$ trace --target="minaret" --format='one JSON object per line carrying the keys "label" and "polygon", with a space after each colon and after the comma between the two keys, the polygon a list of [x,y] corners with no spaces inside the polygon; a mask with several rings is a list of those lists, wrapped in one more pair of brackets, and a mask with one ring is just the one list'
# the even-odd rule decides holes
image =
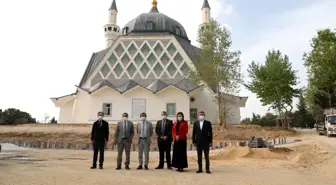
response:
{"label": "minaret", "polygon": [[211,10],[208,0],[204,0],[203,5],[201,11],[202,9],[202,21],[203,19],[202,23],[204,24],[205,23],[209,23],[211,18],[210,10]]}
{"label": "minaret", "polygon": [[113,1],[109,10],[108,22],[104,27],[106,42],[106,48],[110,47],[116,39],[118,37],[120,29],[118,25],[117,27],[117,14],[118,12],[115,0],[113,0]]}
{"label": "minaret", "polygon": [[205,25],[209,23],[211,18],[210,10],[211,10],[208,0],[204,0],[203,5],[201,11],[202,9],[202,22],[199,27],[203,30]]}

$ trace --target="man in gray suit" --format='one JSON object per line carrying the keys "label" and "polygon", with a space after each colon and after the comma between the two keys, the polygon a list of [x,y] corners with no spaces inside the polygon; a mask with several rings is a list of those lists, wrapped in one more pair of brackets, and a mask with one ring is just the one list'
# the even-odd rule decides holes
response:
{"label": "man in gray suit", "polygon": [[144,164],[145,170],[148,170],[149,156],[149,155],[151,140],[153,134],[153,130],[152,123],[146,120],[147,116],[146,113],[141,113],[140,116],[140,121],[137,125],[137,134],[139,139],[138,141],[139,163],[138,170],[143,169],[143,152],[145,155],[145,160]]}
{"label": "man in gray suit", "polygon": [[126,155],[125,168],[126,170],[130,170],[129,166],[130,164],[130,154],[132,141],[134,134],[134,127],[133,122],[129,121],[128,120],[128,114],[124,112],[122,116],[123,120],[119,122],[118,123],[116,127],[114,139],[114,144],[118,144],[118,149],[117,166],[116,170],[120,170],[121,168],[122,158],[123,150],[125,150]]}

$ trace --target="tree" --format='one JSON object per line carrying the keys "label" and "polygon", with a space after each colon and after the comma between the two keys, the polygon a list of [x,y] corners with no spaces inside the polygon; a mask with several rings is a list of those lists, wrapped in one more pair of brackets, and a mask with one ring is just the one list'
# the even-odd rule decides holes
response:
{"label": "tree", "polygon": [[244,118],[241,122],[241,124],[251,124],[251,119],[249,118]]}
{"label": "tree", "polygon": [[51,121],[50,119],[50,124],[57,124],[57,120],[54,118],[56,117],[52,117]]}
{"label": "tree", "polygon": [[306,120],[305,119],[307,115],[306,105],[305,100],[303,96],[303,95],[302,93],[299,97],[299,101],[297,105],[298,113],[298,118],[297,120],[299,124],[301,127],[305,127],[306,123],[305,122]]}
{"label": "tree", "polygon": [[308,111],[312,116],[316,124],[317,123],[323,120],[323,113],[324,109],[317,103],[316,98],[318,98],[312,89],[313,88],[308,87],[306,91],[306,101],[308,109]]}
{"label": "tree", "polygon": [[50,117],[46,112],[44,115],[43,121],[44,119],[44,123],[48,123],[48,121]]}
{"label": "tree", "polygon": [[197,83],[205,83],[213,92],[214,101],[218,104],[218,110],[220,125],[224,125],[225,128],[227,123],[223,120],[227,118],[227,108],[224,99],[224,93],[235,94],[239,93],[239,88],[243,80],[241,70],[240,51],[232,51],[231,48],[232,43],[231,38],[231,33],[226,27],[222,27],[216,20],[212,19],[209,23],[202,27],[198,31],[198,41],[201,47],[201,53],[198,60],[194,62],[195,68],[190,70],[189,77],[191,80]]}
{"label": "tree", "polygon": [[251,124],[258,125],[260,125],[261,120],[261,116],[258,114],[252,113],[252,115]]}
{"label": "tree", "polygon": [[284,124],[289,126],[287,123],[287,118],[286,114],[292,111],[293,107],[292,104],[293,98],[298,96],[300,94],[301,90],[294,87],[298,84],[298,80],[296,76],[296,71],[292,69],[291,64],[287,55],[283,55],[279,50],[273,50],[269,51],[266,57],[265,64],[258,64],[253,61],[249,66],[248,72],[251,82],[245,84],[245,87],[257,95],[257,98],[259,98],[264,106],[268,105],[272,109],[276,111],[280,115],[284,115],[283,122]]}
{"label": "tree", "polygon": [[18,109],[13,108],[9,108],[9,109],[4,110],[1,114],[2,119],[1,117],[3,123],[9,125],[19,124],[36,123],[36,119],[31,117],[31,116],[29,113],[21,111]]}
{"label": "tree", "polygon": [[295,113],[294,111],[294,115],[297,119],[295,120],[296,126],[298,126],[302,127],[302,128],[307,126],[312,127],[312,126],[314,122],[312,114],[308,111],[306,98],[305,98],[303,93],[301,93],[299,97],[299,101],[297,105],[297,109],[298,109]]}
{"label": "tree", "polygon": [[2,119],[3,112],[1,108],[0,110],[0,124],[4,123],[3,122],[3,117]]}
{"label": "tree", "polygon": [[303,58],[305,62],[306,68],[307,66],[309,87],[314,97],[314,102],[323,108],[330,108],[335,106],[336,100],[336,77],[335,73],[336,69],[336,32],[329,29],[323,29],[317,31],[317,36],[312,38],[311,43],[312,50],[308,53],[304,53]]}
{"label": "tree", "polygon": [[277,117],[277,116],[273,114],[268,112],[263,116],[262,116],[258,114],[253,113],[252,115],[252,119],[250,118],[246,118],[241,121],[242,124],[250,124],[264,126],[274,126],[275,124],[275,120]]}

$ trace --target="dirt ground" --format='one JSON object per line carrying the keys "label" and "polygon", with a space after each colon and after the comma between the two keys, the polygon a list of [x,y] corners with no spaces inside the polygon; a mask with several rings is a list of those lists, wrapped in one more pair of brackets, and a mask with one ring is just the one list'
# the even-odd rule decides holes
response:
{"label": "dirt ground", "polygon": [[[0,126],[0,142],[21,141],[35,141],[50,142],[48,141],[71,143],[81,144],[85,144],[90,143],[90,134],[92,125],[86,124],[25,124],[27,125],[9,126]],[[290,137],[295,136],[298,134],[295,132],[272,127],[263,127],[255,125],[233,125],[228,127],[228,129],[222,129],[218,125],[213,125],[214,143],[221,141],[228,140],[248,140],[252,136],[261,137],[265,139],[270,139],[280,137]],[[114,125],[110,125],[110,137],[113,138],[113,134],[115,130]],[[188,137],[191,138],[192,131],[192,127],[193,126],[189,125],[189,130]]]}
{"label": "dirt ground", "polygon": [[[213,173],[209,175],[205,173],[199,174],[194,173],[197,169],[195,152],[188,152],[189,167],[185,172],[181,173],[165,169],[160,171],[154,169],[158,162],[158,152],[150,152],[150,171],[137,171],[137,152],[132,152],[131,161],[131,171],[123,170],[115,171],[116,163],[116,152],[106,151],[104,170],[93,170],[89,169],[91,164],[92,152],[88,151],[64,150],[22,149],[21,150],[15,149],[3,151],[2,158],[0,158],[0,185],[76,185],[109,184],[127,185],[132,184],[158,184],[162,185],[179,184],[191,184],[195,185],[208,184],[249,185],[282,185],[286,184],[301,185],[334,185],[336,180],[336,138],[330,138],[323,136],[319,136],[312,130],[308,131],[299,131],[304,133],[300,135],[301,142],[279,146],[279,148],[271,151],[267,149],[251,149],[243,147],[231,147],[219,150],[211,150],[211,169]],[[17,156],[22,158],[11,158],[10,155]]]}

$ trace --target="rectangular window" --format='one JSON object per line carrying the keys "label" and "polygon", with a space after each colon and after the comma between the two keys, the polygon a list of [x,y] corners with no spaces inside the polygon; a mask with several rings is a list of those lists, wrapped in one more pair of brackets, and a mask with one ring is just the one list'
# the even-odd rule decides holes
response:
{"label": "rectangular window", "polygon": [[141,113],[146,112],[146,100],[144,99],[133,99],[132,102],[132,118],[135,119],[139,118]]}
{"label": "rectangular window", "polygon": [[153,30],[153,22],[147,22],[146,25],[146,30]]}
{"label": "rectangular window", "polygon": [[179,27],[176,27],[176,35],[181,35],[181,31]]}
{"label": "rectangular window", "polygon": [[123,30],[123,35],[126,35],[128,32],[128,27],[125,27]]}
{"label": "rectangular window", "polygon": [[174,117],[176,113],[176,104],[174,103],[167,103],[167,111],[168,117]]}
{"label": "rectangular window", "polygon": [[103,112],[105,116],[111,116],[112,114],[112,104],[110,103],[103,103]]}

